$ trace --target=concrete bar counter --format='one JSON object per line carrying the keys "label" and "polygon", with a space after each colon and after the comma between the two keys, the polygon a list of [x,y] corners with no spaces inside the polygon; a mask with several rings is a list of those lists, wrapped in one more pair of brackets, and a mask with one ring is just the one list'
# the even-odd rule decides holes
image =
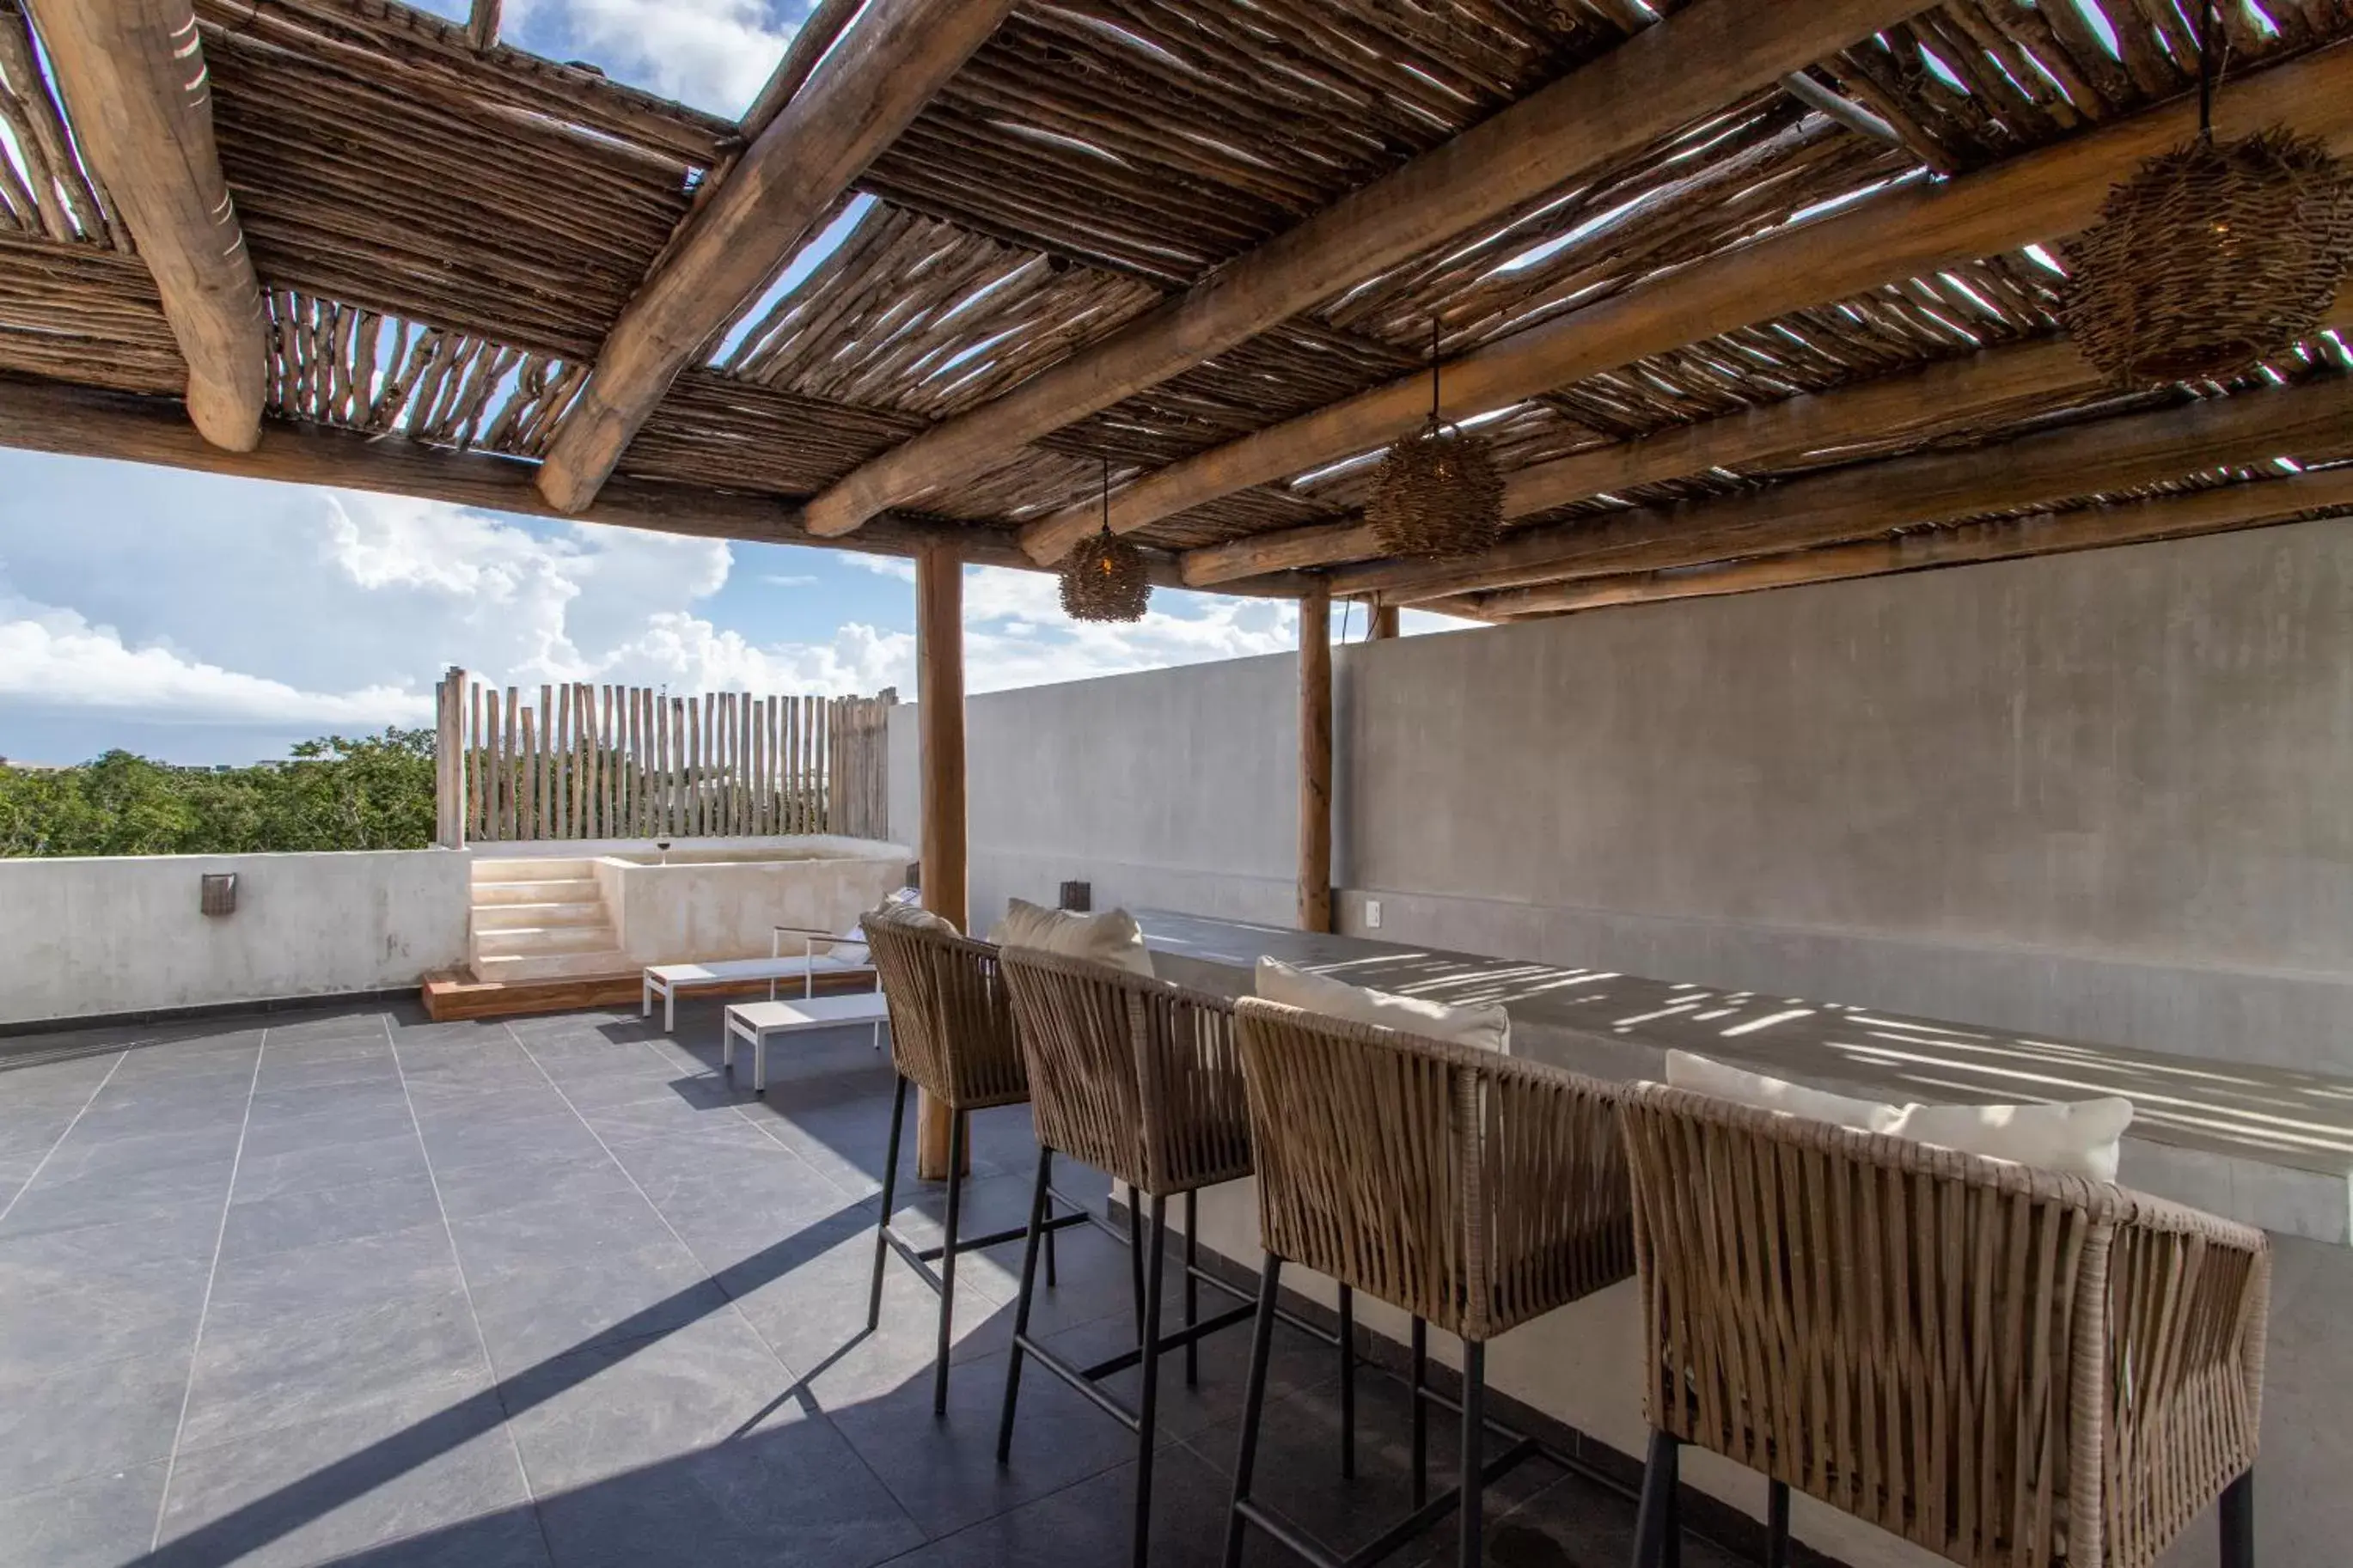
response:
{"label": "concrete bar counter", "polygon": [[[2261,1562],[2303,1568],[2344,1563],[2353,1532],[2353,1489],[2343,1484],[2353,1452],[2353,1080],[2115,1047],[2013,1035],[1811,999],[1740,992],[1146,910],[1138,914],[1160,976],[1220,994],[1249,995],[1261,954],[1362,986],[1450,1003],[1497,1002],[1512,1016],[1514,1054],[1609,1079],[1658,1079],[1667,1048],[1687,1049],[1812,1086],[1889,1101],[2009,1102],[2126,1095],[2137,1108],[2119,1173],[2124,1184],[2264,1228],[2274,1240],[2274,1273],[2257,1510]],[[1643,1450],[1636,1289],[1631,1281],[1514,1331],[1489,1347],[1491,1386],[1626,1456]],[[1942,1560],[1799,1497],[1794,1516],[1796,1538],[1856,1568],[1921,1568]],[[1252,1270],[1260,1262],[1254,1189],[1245,1182],[1202,1194],[1200,1242],[1210,1251]],[[1761,1518],[1763,1479],[1704,1453],[1686,1451],[1684,1481]],[[2167,1553],[2164,1568],[2204,1568],[2217,1560],[2211,1512]],[[1358,1321],[1401,1344],[1405,1317],[1359,1299]],[[1293,1270],[1285,1280],[1329,1305],[1329,1282]],[[1455,1346],[1433,1335],[1433,1353],[1453,1365]]]}

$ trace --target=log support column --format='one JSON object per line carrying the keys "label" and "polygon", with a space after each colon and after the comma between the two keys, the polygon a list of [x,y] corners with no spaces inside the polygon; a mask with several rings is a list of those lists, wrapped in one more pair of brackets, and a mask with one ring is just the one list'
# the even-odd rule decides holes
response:
{"label": "log support column", "polygon": [[1302,930],[1326,932],[1332,931],[1331,820],[1332,778],[1332,673],[1329,590],[1318,583],[1299,602],[1300,658],[1300,815],[1298,837],[1298,924]]}
{"label": "log support column", "polygon": [[466,770],[470,761],[466,754],[466,705],[469,690],[469,675],[462,667],[450,666],[437,689],[436,773],[437,813],[436,843],[444,848],[461,849],[466,846]]}
{"label": "log support column", "polygon": [[1375,603],[1370,611],[1370,639],[1375,640],[1393,639],[1399,636],[1400,609],[1397,605]]}
{"label": "log support column", "polygon": [[[952,544],[926,546],[917,557],[918,693],[922,775],[920,865],[924,908],[967,930],[967,831],[961,558]],[[943,1181],[948,1174],[950,1118],[946,1109],[923,1094],[918,1100],[918,1176]]]}

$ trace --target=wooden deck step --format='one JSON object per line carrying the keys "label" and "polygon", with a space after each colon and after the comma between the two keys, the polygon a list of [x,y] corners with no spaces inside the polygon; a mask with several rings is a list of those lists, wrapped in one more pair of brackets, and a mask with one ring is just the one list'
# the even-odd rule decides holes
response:
{"label": "wooden deck step", "polygon": [[[484,980],[455,973],[429,977],[424,984],[422,998],[427,1016],[437,1021],[494,1018],[569,1011],[638,1007],[641,1000],[641,970],[631,969],[625,973],[538,979]],[[737,984],[702,988],[692,994],[696,997],[765,997],[769,987],[765,982],[749,982]],[[872,983],[866,976],[820,975],[816,988],[820,994],[868,987]]]}

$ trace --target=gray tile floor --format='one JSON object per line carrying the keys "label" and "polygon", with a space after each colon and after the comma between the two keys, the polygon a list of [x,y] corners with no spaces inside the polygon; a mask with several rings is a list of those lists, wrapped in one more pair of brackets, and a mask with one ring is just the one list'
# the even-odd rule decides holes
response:
{"label": "gray tile floor", "polygon": [[[891,1079],[860,1029],[780,1051],[765,1102],[731,1088],[716,1072],[717,1011],[682,1008],[679,1045],[627,1014],[575,1014],[501,1025],[433,1025],[403,1009],[289,1016],[0,1040],[0,1565],[290,1563],[644,1565],[1125,1563],[1133,1439],[1046,1375],[1027,1378],[1012,1463],[993,1459],[1018,1248],[965,1260],[950,1415],[935,1422],[928,1396],[934,1300],[894,1262],[879,1334],[863,1327]],[[1263,1449],[1267,1491],[1335,1542],[1369,1536],[1403,1495],[1405,1404],[1397,1384],[1366,1374],[1358,1480],[1337,1479],[1334,1352],[1284,1331]],[[1214,1563],[1222,1525],[1247,1348],[1239,1331],[1207,1344],[1198,1389],[1171,1373],[1155,1497],[1155,1563]],[[1493,1562],[1592,1567],[1626,1561],[1630,1510],[1610,1495],[1525,1466],[1493,1504]],[[1036,1320],[1082,1355],[1131,1343],[1126,1258],[1111,1239],[1085,1228],[1062,1237],[1061,1282]],[[1034,1146],[1019,1108],[977,1119],[972,1225],[1008,1226],[1024,1207]],[[1098,1203],[1106,1184],[1075,1171],[1063,1184]],[[937,1194],[919,1191],[902,1222],[919,1229]],[[1410,1561],[1451,1562],[1444,1541]]]}

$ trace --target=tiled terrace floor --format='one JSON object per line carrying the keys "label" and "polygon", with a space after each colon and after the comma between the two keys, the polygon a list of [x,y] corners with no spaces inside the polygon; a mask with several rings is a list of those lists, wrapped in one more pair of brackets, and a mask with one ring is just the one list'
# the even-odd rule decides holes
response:
{"label": "tiled terrace floor", "polygon": [[[1013,1463],[993,1459],[1018,1247],[965,1260],[950,1416],[935,1423],[928,1401],[934,1300],[894,1262],[880,1333],[862,1332],[890,1078],[860,1028],[776,1052],[766,1102],[729,1089],[715,1072],[716,1008],[682,1008],[679,1046],[627,1015],[579,1014],[501,1025],[431,1025],[399,1008],[0,1040],[0,1564],[611,1565],[1124,1563],[1133,1439],[1043,1373],[1026,1378]],[[1271,1496],[1339,1542],[1370,1535],[1403,1498],[1405,1402],[1396,1383],[1366,1375],[1359,1479],[1338,1479],[1334,1353],[1285,1330],[1262,1459]],[[1243,1376],[1246,1331],[1209,1342],[1197,1390],[1168,1363],[1154,1562],[1176,1567],[1217,1560]],[[1626,1561],[1631,1510],[1614,1495],[1528,1465],[1494,1502],[1492,1562],[1599,1566]],[[1131,1343],[1126,1261],[1114,1241],[1084,1227],[1062,1236],[1061,1283],[1037,1320],[1083,1352]],[[1015,1223],[1035,1157],[1024,1109],[979,1118],[967,1214],[990,1229]],[[1105,1184],[1075,1170],[1062,1184],[1099,1202]],[[1451,1561],[1443,1540],[1413,1561]]]}

